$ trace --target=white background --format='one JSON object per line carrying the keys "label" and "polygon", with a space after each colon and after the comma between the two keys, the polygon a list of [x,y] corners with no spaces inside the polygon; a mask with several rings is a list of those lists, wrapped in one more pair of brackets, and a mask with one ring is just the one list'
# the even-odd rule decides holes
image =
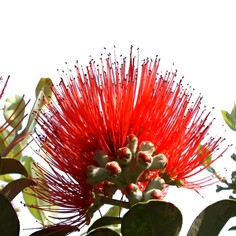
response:
{"label": "white background", "polygon": [[[221,116],[221,109],[231,110],[236,98],[236,58],[236,6],[235,1],[203,0],[194,1],[188,0],[162,1],[158,0],[132,1],[125,0],[73,1],[69,0],[61,1],[46,0],[36,1],[1,1],[0,2],[0,74],[4,77],[11,76],[7,90],[7,94],[25,94],[26,98],[34,98],[34,89],[39,77],[51,77],[56,83],[59,79],[57,69],[64,68],[64,62],[68,62],[72,68],[77,58],[84,67],[89,62],[89,55],[98,60],[101,52],[105,52],[102,47],[106,47],[108,52],[113,52],[113,45],[116,45],[117,54],[128,55],[130,45],[140,49],[140,58],[153,57],[158,54],[162,61],[160,67],[164,70],[174,68],[178,69],[178,78],[184,77],[185,84],[189,83],[196,89],[196,93],[201,92],[204,98],[203,102],[208,108],[215,107],[213,115],[216,119],[212,132],[227,137],[225,144],[235,144],[235,133],[226,126],[222,126],[224,122]],[[214,185],[210,190],[201,192],[204,198],[190,190],[171,189],[168,199],[179,207],[184,217],[184,223],[181,236],[184,236],[192,221],[203,208],[217,200],[228,197],[229,193],[216,194]],[[224,174],[230,174],[236,166],[234,162],[230,160],[230,155],[234,150],[234,145],[217,163],[220,170]],[[21,236],[29,235],[31,231],[22,229],[35,227],[34,221],[23,207],[20,217],[22,224]],[[220,235],[234,235],[225,230]],[[231,226],[236,224],[235,220],[231,221]],[[228,173],[224,173],[224,168],[228,169]],[[16,204],[21,205],[19,200]]]}

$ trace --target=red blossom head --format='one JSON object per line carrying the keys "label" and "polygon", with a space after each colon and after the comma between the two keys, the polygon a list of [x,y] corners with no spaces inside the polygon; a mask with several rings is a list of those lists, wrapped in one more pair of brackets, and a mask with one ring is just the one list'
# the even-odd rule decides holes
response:
{"label": "red blossom head", "polygon": [[[202,178],[192,182],[190,178],[206,168],[203,164],[209,155],[215,152],[222,140],[208,137],[208,132],[212,121],[208,121],[209,113],[205,108],[201,109],[201,97],[192,100],[192,93],[182,85],[182,81],[175,82],[176,72],[167,72],[163,75],[158,74],[160,59],[153,60],[147,59],[142,63],[141,68],[137,67],[131,48],[129,61],[125,58],[120,62],[110,56],[105,60],[101,59],[99,66],[93,59],[85,69],[76,65],[76,73],[70,72],[64,74],[59,85],[51,87],[56,100],[46,103],[48,111],[39,115],[38,122],[43,132],[38,134],[38,140],[44,153],[40,154],[50,165],[51,171],[38,166],[39,174],[38,185],[35,189],[37,196],[52,205],[57,205],[63,207],[57,211],[73,213],[73,216],[67,219],[73,224],[80,225],[87,221],[87,211],[94,202],[93,191],[111,197],[115,189],[127,190],[127,186],[135,186],[142,200],[150,197],[161,199],[164,179],[169,184],[195,189],[209,184],[209,179]],[[115,175],[109,175],[107,167],[118,170]],[[199,151],[200,144],[208,152]],[[215,156],[216,160],[222,153]],[[207,165],[212,164],[212,160]]]}

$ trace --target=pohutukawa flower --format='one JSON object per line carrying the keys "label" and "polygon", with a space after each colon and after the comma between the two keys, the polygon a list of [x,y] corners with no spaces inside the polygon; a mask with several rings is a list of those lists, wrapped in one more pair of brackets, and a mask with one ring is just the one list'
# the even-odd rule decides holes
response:
{"label": "pohutukawa flower", "polygon": [[[51,88],[56,99],[46,103],[48,111],[39,115],[38,122],[42,130],[38,132],[38,141],[43,151],[40,155],[44,158],[51,168],[48,170],[40,166],[37,167],[38,171],[37,187],[34,188],[36,195],[50,205],[62,207],[53,211],[72,214],[60,223],[80,226],[86,223],[94,212],[104,203],[118,203],[110,198],[118,189],[132,201],[124,206],[129,206],[138,201],[145,201],[151,198],[162,198],[162,191],[168,184],[194,189],[206,186],[214,182],[211,176],[197,178],[193,182],[190,177],[196,176],[214,161],[222,155],[223,151],[217,154],[219,145],[224,139],[209,137],[208,132],[213,120],[208,121],[210,112],[207,112],[205,108],[201,109],[201,96],[193,100],[191,91],[182,85],[182,80],[175,82],[176,72],[167,72],[163,75],[157,73],[160,61],[157,57],[155,60],[146,59],[138,69],[131,48],[129,61],[125,58],[121,59],[121,63],[109,55],[105,61],[102,57],[99,65],[92,59],[86,68],[75,66],[76,74],[71,71],[64,74],[59,85]],[[206,161],[211,153],[217,155],[214,159]]]}

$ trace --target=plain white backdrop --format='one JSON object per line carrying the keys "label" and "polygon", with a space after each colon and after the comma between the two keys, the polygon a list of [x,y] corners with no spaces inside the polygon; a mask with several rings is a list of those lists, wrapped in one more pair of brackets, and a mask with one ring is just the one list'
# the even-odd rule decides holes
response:
{"label": "plain white backdrop", "polygon": [[[130,44],[140,49],[140,60],[149,57],[153,58],[158,54],[161,59],[161,67],[163,71],[171,68],[178,69],[178,78],[184,77],[184,83],[192,85],[196,90],[197,95],[200,91],[204,98],[203,103],[210,109],[214,106],[213,115],[216,119],[212,132],[227,137],[225,144],[234,144],[217,164],[221,172],[227,175],[236,168],[235,163],[229,159],[231,154],[235,149],[236,145],[235,133],[225,126],[221,114],[221,109],[231,110],[236,99],[236,37],[235,30],[236,26],[235,1],[231,0],[226,1],[212,0],[205,1],[173,0],[147,0],[143,1],[105,0],[96,1],[92,0],[82,1],[78,0],[36,1],[6,1],[0,0],[0,74],[4,77],[11,76],[6,95],[25,94],[26,98],[34,99],[34,89],[40,77],[51,77],[56,84],[59,79],[57,69],[65,68],[64,61],[72,67],[78,58],[80,64],[87,65],[90,54],[94,59],[99,60],[100,53],[104,52],[103,48],[107,47],[107,52],[113,52],[113,45],[116,45],[117,54],[129,55]],[[181,236],[185,236],[193,220],[203,208],[221,198],[227,198],[230,193],[226,192],[219,194],[215,193],[215,185],[209,189],[201,192],[203,197],[190,190],[171,189],[168,195],[168,199],[179,207],[183,214],[184,222]],[[28,236],[31,231],[23,229],[38,226],[33,219],[20,203],[20,196],[15,202],[23,208],[20,214],[21,226],[21,236]],[[226,228],[220,235],[233,235]],[[236,220],[231,220],[231,226],[236,224]],[[229,171],[224,173],[224,167]]]}

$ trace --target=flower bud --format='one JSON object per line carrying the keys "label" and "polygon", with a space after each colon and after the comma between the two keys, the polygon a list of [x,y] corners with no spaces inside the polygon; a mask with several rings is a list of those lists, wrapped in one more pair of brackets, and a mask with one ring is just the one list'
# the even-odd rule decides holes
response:
{"label": "flower bud", "polygon": [[90,184],[95,184],[99,183],[103,181],[107,178],[107,173],[105,169],[103,168],[97,167],[93,165],[91,165],[87,167],[87,179],[88,177],[87,182]]}
{"label": "flower bud", "polygon": [[114,161],[110,162],[108,162],[105,167],[105,168],[107,172],[110,177],[114,177],[118,176],[121,172],[122,170],[118,162]]}
{"label": "flower bud", "polygon": [[137,162],[138,166],[142,168],[142,169],[146,169],[150,167],[152,163],[152,159],[153,159],[151,155],[150,156],[149,152],[143,151],[139,151],[137,155]]}
{"label": "flower bud", "polygon": [[101,150],[99,150],[95,152],[94,157],[94,158],[99,165],[101,167],[105,167],[105,165],[109,162],[109,158],[107,154],[103,151]]}
{"label": "flower bud", "polygon": [[165,155],[163,154],[159,154],[155,156],[154,155],[153,160],[151,166],[148,168],[151,170],[156,170],[163,169],[166,165],[168,160],[167,159]]}
{"label": "flower bud", "polygon": [[157,177],[153,179],[152,179],[147,186],[145,191],[148,191],[152,189],[157,189],[161,190],[164,189],[165,185],[165,183],[164,179],[160,178],[161,177]]}
{"label": "flower bud", "polygon": [[130,183],[132,184],[130,184],[125,188],[125,192],[126,196],[128,199],[131,205],[132,205],[141,201],[143,197],[143,193],[142,192],[136,184]]}
{"label": "flower bud", "polygon": [[118,163],[122,165],[126,165],[131,161],[132,155],[132,154],[129,148],[128,147],[124,147],[119,149],[118,148],[117,155],[117,161],[120,162]]}
{"label": "flower bud", "polygon": [[160,200],[163,199],[163,194],[161,190],[157,189],[152,189],[144,193],[144,201],[146,201],[152,199],[156,199]]}
{"label": "flower bud", "polygon": [[138,145],[138,138],[134,135],[132,134],[128,136],[127,139],[128,147],[130,150],[133,156],[135,153],[136,153]]}
{"label": "flower bud", "polygon": [[143,151],[148,152],[151,156],[155,150],[154,144],[152,142],[148,141],[144,141],[140,144],[140,148],[139,151]]}

